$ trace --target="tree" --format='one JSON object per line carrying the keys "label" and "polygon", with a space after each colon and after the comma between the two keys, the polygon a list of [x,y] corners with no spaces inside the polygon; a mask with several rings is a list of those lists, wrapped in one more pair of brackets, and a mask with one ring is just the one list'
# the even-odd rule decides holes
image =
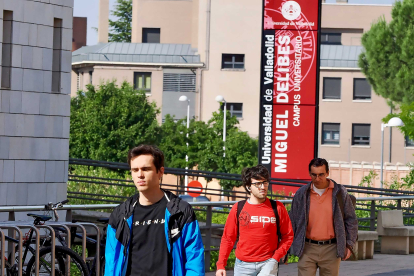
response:
{"label": "tree", "polygon": [[[240,174],[243,168],[246,167],[257,165],[258,161],[257,155],[258,149],[258,140],[250,137],[246,132],[241,131],[237,126],[239,122],[235,116],[231,116],[227,110],[226,121],[226,127],[227,131],[226,136],[225,151],[226,155],[223,159],[223,148],[224,144],[222,140],[223,134],[223,129],[224,113],[222,109],[218,112],[214,112],[212,117],[208,122],[208,131],[206,134],[206,140],[204,148],[199,148],[199,159],[198,168],[201,170],[206,170],[218,172]],[[230,189],[241,186],[242,183],[238,181],[228,180],[220,180],[220,185],[225,189]]]}
{"label": "tree", "polygon": [[97,89],[90,84],[85,92],[79,91],[77,97],[71,98],[70,137],[70,157],[77,158],[121,162],[126,162],[127,153],[129,149],[139,144],[144,143],[156,144],[159,139],[159,128],[156,117],[159,113],[155,103],[149,103],[144,92],[135,90],[131,85],[125,82],[119,88],[113,81],[100,85]]}
{"label": "tree", "polygon": [[118,0],[114,10],[112,11],[112,15],[118,18],[117,20],[113,21],[109,19],[109,25],[112,29],[113,32],[109,32],[109,42],[131,42],[131,33],[132,27],[131,29],[132,17],[132,0]]}
{"label": "tree", "polygon": [[[239,122],[236,117],[227,112],[226,129],[226,157],[223,159],[223,127],[224,113],[221,109],[219,112],[214,112],[212,117],[208,122],[198,121],[194,118],[190,120],[189,133],[188,140],[186,137],[187,130],[186,123],[186,119],[175,121],[173,117],[167,115],[161,128],[160,141],[159,147],[165,153],[166,166],[177,168],[184,168],[187,166],[184,155],[188,154],[189,160],[188,167],[192,169],[195,165],[201,170],[216,172],[231,173],[240,174],[243,168],[249,166],[257,165],[258,140],[250,137],[246,132],[241,131],[237,126]],[[231,189],[242,184],[240,181],[224,180],[220,180],[220,185],[225,189]],[[188,141],[188,150],[186,144]]]}
{"label": "tree", "polygon": [[414,69],[414,49],[412,46],[414,42],[414,0],[406,0],[402,1],[396,1],[394,8],[392,10],[392,21],[388,24],[383,17],[378,22],[373,24],[370,30],[363,35],[362,40],[364,51],[359,58],[359,65],[377,94],[396,103],[410,103],[414,101],[414,76],[412,73]]}

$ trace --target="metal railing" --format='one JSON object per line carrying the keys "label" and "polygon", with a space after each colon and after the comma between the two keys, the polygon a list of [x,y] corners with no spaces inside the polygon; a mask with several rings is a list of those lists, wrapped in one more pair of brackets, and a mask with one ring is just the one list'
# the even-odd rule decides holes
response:
{"label": "metal railing", "polygon": [[[179,194],[185,194],[185,188],[180,181],[180,177],[188,176],[196,178],[203,178],[208,181],[213,179],[234,181],[236,185],[240,186],[242,182],[240,174],[235,174],[176,168],[171,168],[165,167],[165,174],[173,175],[177,176],[177,183],[162,183],[161,187]],[[115,179],[98,177],[69,174],[68,180],[81,183],[90,184],[97,184],[118,187],[131,188],[136,190],[132,180],[120,179]],[[407,191],[390,189],[344,185],[350,193],[354,193],[358,196],[414,196],[414,191]],[[68,198],[88,200],[89,202],[112,203],[120,203],[126,200],[129,196],[102,194],[104,193],[88,193],[68,190]],[[269,197],[274,199],[287,198],[291,198],[291,195],[283,195],[278,191],[280,187],[300,188],[309,181],[302,180],[284,179],[271,178],[269,189]],[[106,169],[127,171],[130,169],[127,163],[112,162],[80,159],[75,159],[71,158],[69,161],[70,165],[77,165],[108,168]],[[202,194],[206,196],[211,195],[217,195],[221,194],[235,200],[240,199],[244,199],[249,196],[247,192],[243,191],[239,191],[218,189],[206,188]]]}
{"label": "metal railing", "polygon": [[[33,221],[15,221],[16,212],[43,211],[50,211],[44,205],[40,206],[0,206],[0,212],[8,212],[8,222],[0,222],[0,237],[1,245],[0,249],[1,267],[0,276],[5,276],[5,252],[6,238],[10,240],[16,240],[15,234],[18,233],[18,241],[17,245],[18,251],[18,276],[22,276],[23,266],[23,250],[24,252],[23,239],[25,238],[23,229],[31,229],[35,234],[35,243],[29,242],[28,246],[34,245],[35,255],[35,275],[39,276],[39,251],[42,247],[40,243],[40,238],[45,236],[40,235],[39,229],[44,229],[48,230],[51,244],[51,275],[55,276],[55,250],[56,242],[55,229],[56,227],[64,229],[66,239],[69,249],[71,245],[71,232],[69,227],[78,228],[82,231],[81,248],[82,246],[81,256],[82,260],[86,263],[86,253],[87,243],[86,245],[87,236],[96,236],[96,253],[98,257],[100,253],[100,243],[101,231],[95,224],[84,222],[72,223],[72,210],[87,209],[112,209],[118,205],[112,204],[109,206],[86,205],[73,206],[67,205],[59,209],[67,211],[65,222],[54,222],[56,221],[47,222],[43,225],[33,225]],[[12,241],[8,241],[8,248],[7,252],[11,254],[11,256],[15,256],[16,245]],[[96,258],[95,275],[100,275],[100,258]],[[14,257],[10,259],[11,266],[13,266],[16,260]],[[93,229],[94,233],[87,232],[87,229]],[[3,231],[4,229],[8,230],[8,236]],[[67,259],[69,266],[70,264],[70,258]]]}
{"label": "metal railing", "polygon": [[[369,222],[369,226],[360,225],[361,228],[365,228],[374,231],[376,228],[377,213],[379,209],[399,209],[403,210],[403,219],[409,219],[414,218],[413,208],[403,206],[404,200],[412,204],[408,205],[411,206],[414,201],[414,196],[397,196],[393,197],[366,197],[357,199],[357,206],[367,206],[370,208],[357,208],[357,210],[363,210],[369,212],[369,216],[358,218],[358,222]],[[227,213],[222,211],[213,210],[213,207],[223,206],[229,208],[239,201],[229,201],[225,202],[190,202],[191,206],[205,207],[194,210],[199,211],[206,212],[206,217],[205,226],[199,226],[204,236],[205,258],[206,269],[210,267],[211,253],[213,251],[218,251],[220,247],[212,247],[212,238],[213,230],[223,229],[225,225],[213,225],[212,221],[214,213]],[[66,221],[72,222],[72,214],[73,210],[102,210],[115,208],[119,204],[86,204],[84,205],[64,205],[60,210],[67,210]],[[45,211],[44,206],[0,206],[0,212],[9,212],[9,217],[14,217],[15,212],[34,211]],[[285,205],[289,205],[293,201],[290,199],[283,200],[279,200]],[[384,203],[397,202],[396,206],[389,206],[382,204]],[[4,234],[0,236],[3,245]],[[0,229],[2,228],[0,223]]]}

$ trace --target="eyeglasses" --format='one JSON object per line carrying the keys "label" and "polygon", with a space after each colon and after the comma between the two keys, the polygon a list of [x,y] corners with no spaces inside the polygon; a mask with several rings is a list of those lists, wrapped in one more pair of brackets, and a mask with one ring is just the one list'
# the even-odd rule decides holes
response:
{"label": "eyeglasses", "polygon": [[266,187],[264,188],[268,187],[269,183],[268,181],[262,181],[264,182],[260,182],[250,183],[257,188],[260,188],[263,184],[263,187]]}
{"label": "eyeglasses", "polygon": [[318,178],[316,177],[322,178],[326,177],[326,174],[324,173],[318,174],[310,173],[311,177],[314,178]]}

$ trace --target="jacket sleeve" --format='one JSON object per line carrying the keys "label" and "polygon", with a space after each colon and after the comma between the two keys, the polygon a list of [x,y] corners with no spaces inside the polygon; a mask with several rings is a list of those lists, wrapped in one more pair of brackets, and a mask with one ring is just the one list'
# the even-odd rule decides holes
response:
{"label": "jacket sleeve", "polygon": [[282,257],[286,255],[293,241],[294,236],[291,221],[288,214],[287,210],[281,202],[277,202],[277,209],[280,221],[279,222],[280,232],[281,236],[281,240],[277,250],[275,252],[273,256],[273,258],[277,260],[279,263],[279,261]]}
{"label": "jacket sleeve", "polygon": [[293,233],[296,233],[296,222],[295,215],[297,211],[296,208],[297,208],[295,204],[296,204],[295,196],[292,200],[291,207],[289,214],[290,219],[293,231]]}
{"label": "jacket sleeve", "polygon": [[217,264],[217,269],[225,269],[227,262],[229,256],[233,248],[237,238],[237,203],[233,205],[233,206],[228,216],[221,241],[218,261]]}
{"label": "jacket sleeve", "polygon": [[[198,222],[196,219],[192,220],[192,221],[185,224],[182,231],[184,240],[184,244],[186,257],[185,268],[185,276],[196,276],[205,275],[204,254],[204,247]],[[193,214],[190,216],[196,218],[194,212],[190,206],[189,211]]]}
{"label": "jacket sleeve", "polygon": [[115,235],[115,229],[111,227],[112,226],[108,224],[107,229],[107,234],[105,252],[105,272],[104,276],[113,276],[116,274],[114,273],[115,267],[115,253],[116,255],[115,248],[115,244],[116,240]]}
{"label": "jacket sleeve", "polygon": [[348,246],[354,247],[355,244],[357,239],[358,231],[358,222],[353,204],[351,199],[345,188],[343,186],[343,192],[345,196],[344,199],[344,211],[345,215],[344,217],[344,221],[346,236],[346,242]]}

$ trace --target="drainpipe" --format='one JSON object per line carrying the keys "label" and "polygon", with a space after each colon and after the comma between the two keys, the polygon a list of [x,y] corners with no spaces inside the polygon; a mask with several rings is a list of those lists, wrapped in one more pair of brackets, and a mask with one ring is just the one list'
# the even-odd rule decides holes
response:
{"label": "drainpipe", "polygon": [[211,9],[211,0],[207,0],[206,13],[206,35],[205,56],[205,68],[201,69],[200,68],[197,75],[198,77],[198,84],[199,98],[198,119],[202,120],[201,116],[202,112],[201,113],[202,103],[202,75],[203,71],[205,71],[209,70],[209,65],[210,45],[210,29]]}
{"label": "drainpipe", "polygon": [[210,27],[211,9],[211,0],[207,0],[207,4],[206,19],[206,47],[205,54],[206,54],[205,58],[205,62],[206,66],[205,70],[209,70],[209,63],[210,45]]}
{"label": "drainpipe", "polygon": [[201,120],[201,106],[202,106],[201,102],[202,98],[201,99],[202,83],[202,75],[203,69],[198,67],[196,75],[197,77],[196,84],[197,82],[197,90],[199,94],[198,107],[198,120]]}

